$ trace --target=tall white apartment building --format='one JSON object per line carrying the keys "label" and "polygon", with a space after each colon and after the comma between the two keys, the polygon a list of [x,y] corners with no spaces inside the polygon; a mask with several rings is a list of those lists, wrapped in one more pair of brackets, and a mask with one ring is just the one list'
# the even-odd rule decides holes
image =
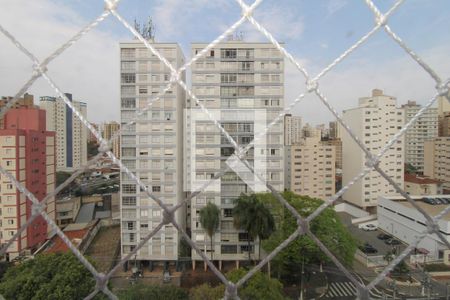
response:
{"label": "tall white apartment building", "polygon": [[284,145],[288,145],[297,144],[301,141],[302,137],[302,118],[299,116],[294,116],[291,114],[286,114],[284,117]]}
{"label": "tall white apartment building", "polygon": [[[283,110],[284,86],[284,58],[273,45],[268,43],[251,43],[239,41],[230,41],[217,45],[207,53],[206,57],[200,59],[192,66],[192,79],[193,91],[199,99],[220,121],[222,125],[240,146],[246,145],[272,121]],[[219,267],[223,261],[236,261],[248,259],[248,252],[253,258],[258,259],[258,241],[251,241],[250,248],[247,243],[249,238],[246,232],[236,229],[233,225],[233,201],[243,193],[253,193],[252,187],[240,172],[229,171],[204,192],[192,199],[190,219],[192,238],[208,256],[213,252],[213,260],[219,261]],[[227,166],[226,162],[234,152],[231,144],[210,121],[193,117],[199,110],[194,100],[190,99],[187,104],[191,109],[187,115],[187,129],[191,132],[187,136],[187,144],[192,146],[186,147],[187,177],[191,182],[207,180]],[[263,143],[258,142],[256,147],[248,152],[247,158],[249,162],[275,189],[282,191],[284,187],[283,168],[283,147],[284,141],[283,134],[284,128],[282,120],[270,129]],[[210,245],[210,239],[201,225],[199,219],[199,211],[209,202],[214,202],[220,209],[220,225],[213,237],[213,250]],[[192,48],[192,56],[208,45],[203,43],[193,43]],[[192,255],[193,261],[201,261],[200,256],[193,250]],[[191,193],[199,185],[191,184],[188,189]]]}
{"label": "tall white apartment building", "polygon": [[[45,96],[40,98],[40,108],[46,110],[46,122],[47,130],[56,132],[56,165],[57,171],[72,171],[78,169],[87,162],[87,129],[80,120],[60,97],[55,97]],[[75,108],[80,112],[82,116],[87,117],[87,103],[72,100],[72,94],[66,93],[66,97],[70,100]]]}
{"label": "tall white apartment building", "polygon": [[[168,83],[171,75],[169,69],[139,41],[120,42],[121,76],[121,157],[123,164],[139,178],[148,188],[150,192],[159,198],[168,206],[174,206],[184,200],[183,187],[183,110],[185,103],[185,94],[181,87],[175,84],[160,100],[152,102],[150,109],[137,118],[137,113],[146,107]],[[125,256],[163,220],[163,211],[158,204],[147,195],[126,173],[121,171],[121,256]],[[172,224],[166,225],[138,251],[136,259],[140,261],[151,261],[155,263],[165,261],[174,261],[178,259],[179,234]],[[184,64],[184,56],[180,47],[174,43],[151,43],[176,69]],[[185,211],[183,207],[178,209],[175,215],[178,224],[185,226]],[[131,120],[136,120],[136,124],[128,127],[123,126]],[[186,77],[183,72],[182,79]]]}
{"label": "tall white apartment building", "polygon": [[[428,139],[432,139],[438,135],[438,112],[437,108],[428,108],[406,132],[405,137],[405,163],[410,164],[417,169],[418,172],[423,173],[424,169],[424,142]],[[408,101],[408,103],[402,106],[404,112],[405,124],[409,122],[418,112],[422,107],[414,101]]]}
{"label": "tall white apartment building", "polygon": [[[393,137],[401,128],[404,122],[403,110],[396,107],[396,98],[391,96],[384,95],[382,90],[374,89],[372,92],[372,96],[359,98],[359,107],[343,111],[343,119],[362,143],[374,154],[379,153],[382,149]],[[357,206],[370,209],[377,206],[377,197],[380,195],[392,195],[396,194],[394,189],[377,171],[372,171],[363,178],[351,186],[347,192],[343,195],[343,199]],[[346,130],[341,127],[341,131],[343,150],[343,186],[364,169],[366,160],[365,154],[359,146],[355,143]],[[404,169],[404,139],[402,137],[393,145],[381,159],[379,166],[385,172],[401,187],[403,187]]]}
{"label": "tall white apartment building", "polygon": [[300,143],[289,147],[290,149],[291,162],[286,172],[290,173],[290,178],[289,189],[293,192],[300,195],[304,195],[325,200],[335,194],[336,152],[336,147],[325,142],[321,142],[320,137],[308,137],[302,139]]}

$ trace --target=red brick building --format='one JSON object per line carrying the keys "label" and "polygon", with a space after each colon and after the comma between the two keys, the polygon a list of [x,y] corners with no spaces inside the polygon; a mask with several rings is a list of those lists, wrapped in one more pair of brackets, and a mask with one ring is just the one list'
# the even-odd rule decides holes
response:
{"label": "red brick building", "polygon": [[[46,130],[46,118],[45,111],[37,108],[21,108],[8,110],[4,118],[4,129],[0,129],[0,165],[11,173],[40,201],[55,188],[55,133]],[[6,243],[31,216],[32,202],[19,192],[9,179],[0,175],[0,243]],[[10,259],[14,258],[28,248],[32,252],[46,240],[50,229],[43,217],[39,216],[33,221],[16,241],[8,248],[7,253]],[[51,218],[55,220],[55,206],[54,197],[48,201],[46,210]]]}

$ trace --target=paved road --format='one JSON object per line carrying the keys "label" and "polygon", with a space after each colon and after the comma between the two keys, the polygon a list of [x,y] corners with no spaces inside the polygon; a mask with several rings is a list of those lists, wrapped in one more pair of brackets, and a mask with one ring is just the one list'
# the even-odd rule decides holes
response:
{"label": "paved road", "polygon": [[[324,267],[324,272],[326,273],[328,280],[328,288],[325,294],[320,299],[329,300],[327,299],[345,300],[356,299],[357,294],[355,285],[338,269],[335,267],[328,266],[330,267]],[[370,291],[371,299],[382,299],[382,294],[378,289],[374,289]],[[360,277],[354,274],[356,278],[361,281]]]}

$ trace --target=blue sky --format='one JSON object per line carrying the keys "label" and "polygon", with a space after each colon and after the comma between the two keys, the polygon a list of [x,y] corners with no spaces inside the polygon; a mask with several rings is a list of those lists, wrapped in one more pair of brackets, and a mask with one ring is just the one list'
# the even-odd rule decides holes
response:
{"label": "blue sky", "polygon": [[[312,75],[316,74],[374,26],[374,16],[363,0],[265,0],[255,12],[255,18],[281,41],[285,42],[286,49],[305,65]],[[326,75],[320,83],[323,90],[338,111],[355,106],[359,97],[369,95],[371,88],[382,88],[389,94],[398,97],[399,104],[411,99],[424,103],[433,93],[434,83],[383,31],[379,31],[362,47],[352,54],[332,72]],[[75,98],[88,102],[90,120],[99,121],[118,118],[118,42],[131,38],[131,34],[113,17],[109,17],[96,29],[57,59],[49,67],[50,73],[65,91],[71,91]],[[156,41],[179,42],[189,58],[190,42],[210,42],[240,17],[240,9],[237,3],[231,0],[122,0],[117,9],[131,24],[135,18],[143,22],[151,15],[156,27]],[[82,26],[100,14],[105,4],[100,0],[38,0],[31,2],[24,0],[1,0],[0,5],[0,23],[42,58],[71,36]],[[443,78],[450,77],[450,35],[448,31],[450,27],[450,6],[448,0],[406,0],[393,15],[389,23],[393,30],[415,51],[434,67]],[[0,85],[0,95],[14,94],[29,75],[29,64],[4,37],[0,35],[0,44],[4,46],[6,55],[0,57],[0,75],[10,74]],[[310,105],[300,105],[293,111],[313,123],[325,122],[332,118],[313,97],[306,97]],[[286,103],[290,102],[303,88],[304,79],[291,65],[286,64]],[[238,29],[248,41],[266,41],[262,35],[247,24]],[[37,96],[53,93],[41,79],[30,91]],[[374,2],[383,11],[387,11],[395,2],[390,0],[379,0]],[[101,115],[94,113],[111,101],[115,103]]]}

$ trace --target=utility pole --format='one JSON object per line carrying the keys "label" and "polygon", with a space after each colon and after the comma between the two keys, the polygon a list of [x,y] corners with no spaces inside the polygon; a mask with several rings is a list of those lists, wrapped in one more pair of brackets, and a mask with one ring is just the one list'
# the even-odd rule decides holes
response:
{"label": "utility pole", "polygon": [[449,300],[449,284],[447,281],[446,286],[446,300]]}
{"label": "utility pole", "polygon": [[299,300],[303,300],[303,281],[304,265],[304,257],[302,260],[301,280],[300,287],[300,295]]}
{"label": "utility pole", "polygon": [[394,279],[393,284],[393,300],[396,300],[396,295],[397,289],[396,282]]}

